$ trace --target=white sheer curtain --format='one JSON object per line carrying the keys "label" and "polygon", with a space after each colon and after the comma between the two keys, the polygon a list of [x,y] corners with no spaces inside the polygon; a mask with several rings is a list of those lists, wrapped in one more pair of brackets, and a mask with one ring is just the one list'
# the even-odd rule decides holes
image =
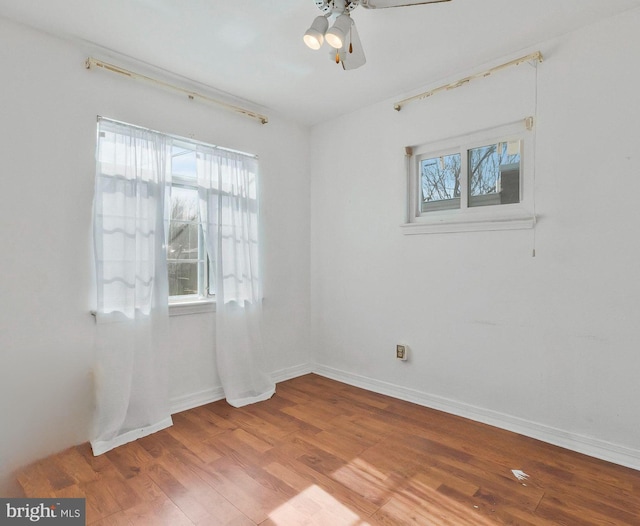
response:
{"label": "white sheer curtain", "polygon": [[275,393],[275,384],[266,372],[260,329],[261,315],[261,288],[258,269],[258,213],[257,186],[258,164],[255,158],[214,148],[199,146],[197,152],[197,171],[200,200],[200,211],[208,254],[214,267],[216,304],[216,355],[219,374],[227,401],[233,406],[238,407],[268,399]]}
{"label": "white sheer curtain", "polygon": [[96,408],[92,446],[95,455],[172,425],[168,401],[167,360],[168,291],[165,240],[168,194],[170,190],[170,146],[166,137],[160,134],[101,118],[99,122],[96,182],[94,200],[94,239],[97,295],[95,352]]}

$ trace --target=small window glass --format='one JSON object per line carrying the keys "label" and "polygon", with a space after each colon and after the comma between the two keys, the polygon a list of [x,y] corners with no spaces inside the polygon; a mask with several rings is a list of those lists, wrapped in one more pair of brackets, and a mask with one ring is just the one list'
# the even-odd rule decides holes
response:
{"label": "small window glass", "polygon": [[459,153],[425,159],[421,159],[419,164],[421,187],[421,211],[443,210],[460,208],[460,179],[461,157]]}
{"label": "small window glass", "polygon": [[468,150],[469,207],[516,203],[520,203],[520,141],[510,141],[484,146]]}

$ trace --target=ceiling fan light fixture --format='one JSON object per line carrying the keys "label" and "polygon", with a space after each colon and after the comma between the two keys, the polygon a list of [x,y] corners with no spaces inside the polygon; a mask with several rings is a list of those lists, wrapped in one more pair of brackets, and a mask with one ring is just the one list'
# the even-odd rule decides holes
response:
{"label": "ceiling fan light fixture", "polygon": [[324,40],[324,36],[328,28],[328,21],[326,17],[322,16],[317,16],[314,20],[310,28],[305,33],[303,38],[306,45],[313,50],[318,50],[322,45]]}
{"label": "ceiling fan light fixture", "polygon": [[328,44],[335,49],[339,49],[343,47],[344,43],[352,22],[351,17],[345,14],[342,14],[337,17],[335,22],[331,28],[325,33],[325,38]]}

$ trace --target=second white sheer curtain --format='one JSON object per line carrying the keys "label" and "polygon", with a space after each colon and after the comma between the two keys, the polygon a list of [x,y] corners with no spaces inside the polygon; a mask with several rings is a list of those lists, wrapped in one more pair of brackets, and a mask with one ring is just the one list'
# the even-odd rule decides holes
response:
{"label": "second white sheer curtain", "polygon": [[258,209],[257,188],[258,164],[256,159],[245,155],[200,145],[197,151],[197,170],[201,219],[208,253],[214,267],[216,303],[216,352],[218,371],[227,401],[230,405],[238,407],[268,399],[275,393],[275,384],[266,371],[261,334],[261,285],[258,266]]}

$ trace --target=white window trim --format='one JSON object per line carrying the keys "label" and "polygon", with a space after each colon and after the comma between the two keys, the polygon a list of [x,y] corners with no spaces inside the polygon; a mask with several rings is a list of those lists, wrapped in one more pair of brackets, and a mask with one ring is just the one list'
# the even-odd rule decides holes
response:
{"label": "white window trim", "polygon": [[[517,122],[460,136],[407,148],[407,192],[406,213],[405,222],[401,227],[404,235],[524,229],[534,228],[536,222],[534,202],[534,144],[533,117]],[[515,203],[476,207],[468,207],[466,154],[467,150],[489,144],[521,140],[520,203]],[[463,157],[460,177],[461,187],[461,209],[421,212],[420,207],[420,196],[418,164],[420,158],[438,157],[460,152]]]}
{"label": "white window trim", "polygon": [[[216,302],[214,297],[203,298],[169,303],[168,308],[169,312],[169,316],[175,316],[199,314],[216,313]],[[95,324],[101,324],[125,322],[130,321],[121,312],[99,313],[95,310],[88,311],[94,318]]]}
{"label": "white window trim", "polygon": [[177,300],[171,301],[169,304],[169,315],[174,316],[209,313],[212,312],[216,312],[216,302],[214,297],[207,298],[200,298]]}

